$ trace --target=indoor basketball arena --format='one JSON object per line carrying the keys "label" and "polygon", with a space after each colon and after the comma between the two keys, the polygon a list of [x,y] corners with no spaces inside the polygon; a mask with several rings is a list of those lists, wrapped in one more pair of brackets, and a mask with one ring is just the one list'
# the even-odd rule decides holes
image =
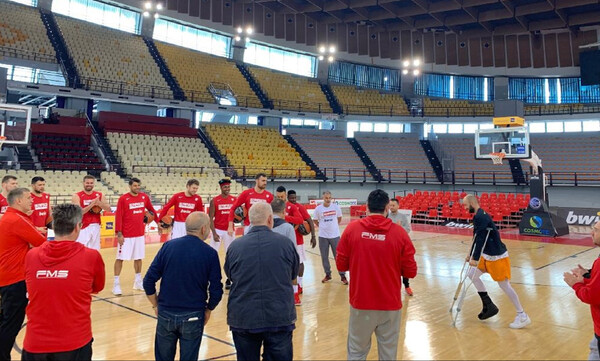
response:
{"label": "indoor basketball arena", "polygon": [[600,0],[0,0],[0,329],[0,359],[45,360],[285,360],[600,359],[600,249],[600,36]]}

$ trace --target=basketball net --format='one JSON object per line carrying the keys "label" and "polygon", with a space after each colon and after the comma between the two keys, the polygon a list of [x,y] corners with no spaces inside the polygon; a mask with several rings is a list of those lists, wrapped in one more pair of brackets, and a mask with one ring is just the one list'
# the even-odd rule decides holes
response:
{"label": "basketball net", "polygon": [[489,154],[493,162],[493,164],[498,165],[504,164],[503,163],[503,159],[505,158],[506,154],[502,152],[494,152]]}
{"label": "basketball net", "polygon": [[5,137],[7,136],[0,136],[0,150],[1,150],[3,145],[7,138]]}

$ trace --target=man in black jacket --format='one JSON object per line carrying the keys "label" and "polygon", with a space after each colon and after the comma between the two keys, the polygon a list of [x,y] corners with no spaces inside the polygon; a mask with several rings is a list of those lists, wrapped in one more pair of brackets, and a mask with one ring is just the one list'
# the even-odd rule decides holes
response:
{"label": "man in black jacket", "polygon": [[227,252],[224,269],[227,276],[233,283],[229,294],[227,320],[233,335],[238,361],[259,360],[261,355],[261,346],[264,346],[263,360],[293,360],[292,333],[295,328],[296,314],[292,281],[298,276],[299,258],[294,245],[289,239],[272,231],[273,225],[273,215],[270,204],[257,202],[249,211],[249,219],[252,226],[250,231],[231,245]]}
{"label": "man in black jacket", "polygon": [[466,259],[472,267],[468,275],[476,288],[483,304],[483,308],[478,318],[482,320],[495,316],[499,310],[487,293],[485,286],[480,278],[483,273],[488,273],[510,299],[517,311],[516,319],[508,326],[515,329],[524,328],[532,322],[523,309],[518,296],[510,284],[511,273],[509,256],[505,244],[501,241],[499,233],[490,216],[482,209],[476,196],[469,194],[463,200],[463,204],[470,213],[474,213],[473,222],[475,237],[472,252]]}

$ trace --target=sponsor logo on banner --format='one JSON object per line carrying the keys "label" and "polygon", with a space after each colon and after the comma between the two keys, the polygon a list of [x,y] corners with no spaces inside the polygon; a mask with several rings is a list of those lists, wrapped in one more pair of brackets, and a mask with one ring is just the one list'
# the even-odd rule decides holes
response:
{"label": "sponsor logo on banner", "polygon": [[105,229],[108,230],[113,230],[114,228],[114,222],[106,222],[105,225]]}
{"label": "sponsor logo on banner", "polygon": [[600,209],[588,208],[570,208],[556,207],[556,213],[558,217],[564,219],[568,225],[579,226],[593,226],[596,222],[600,221]]}
{"label": "sponsor logo on banner", "polygon": [[530,200],[529,204],[531,208],[536,210],[540,208],[542,205],[542,201],[538,198],[536,197],[532,197]]}
{"label": "sponsor logo on banner", "polygon": [[368,232],[362,232],[361,237],[367,239],[381,241],[385,241],[386,237],[386,235],[384,234],[376,234]]}
{"label": "sponsor logo on banner", "polygon": [[543,221],[541,217],[537,216],[532,216],[529,221],[530,225],[534,228],[538,228],[538,229],[542,227]]}
{"label": "sponsor logo on banner", "polygon": [[543,218],[538,216],[533,216],[528,220],[528,224],[532,227],[531,228],[527,227],[522,228],[522,233],[525,234],[543,236],[550,236],[553,234],[550,229],[546,229],[542,228],[543,224]]}
{"label": "sponsor logo on banner", "polygon": [[455,222],[450,221],[443,224],[443,225],[447,227],[455,228],[472,229],[473,227],[473,225],[468,223],[465,223]]}
{"label": "sponsor logo on banner", "polygon": [[[351,206],[358,205],[358,203],[357,199],[343,199],[339,198],[341,199],[332,199],[332,203],[336,204],[342,208],[347,208]],[[321,199],[313,199],[315,200],[310,200],[309,204],[319,205],[323,204],[323,200]]]}
{"label": "sponsor logo on banner", "polygon": [[47,270],[38,270],[36,273],[36,278],[39,279],[64,279],[68,278],[69,271],[67,270],[53,270],[55,271]]}

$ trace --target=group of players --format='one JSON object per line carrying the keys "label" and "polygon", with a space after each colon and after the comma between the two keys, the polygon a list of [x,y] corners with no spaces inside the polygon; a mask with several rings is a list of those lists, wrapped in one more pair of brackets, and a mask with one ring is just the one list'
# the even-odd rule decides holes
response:
{"label": "group of players", "polygon": [[[118,245],[114,269],[114,281],[112,293],[118,296],[122,295],[120,276],[124,261],[133,261],[135,276],[133,290],[143,290],[142,279],[142,261],[145,256],[145,243],[146,224],[155,219],[160,228],[171,229],[171,238],[178,238],[186,235],[185,220],[194,211],[205,211],[202,197],[197,194],[199,187],[199,180],[192,179],[187,182],[185,191],[174,194],[168,202],[158,212],[154,207],[149,196],[141,191],[142,181],[132,177],[129,181],[129,192],[120,197],[116,206],[114,227]],[[218,252],[223,243],[226,251],[235,238],[235,222],[242,222],[246,232],[250,223],[246,214],[255,203],[270,203],[274,198],[273,194],[266,190],[267,178],[265,174],[258,174],[255,178],[255,185],[235,197],[230,194],[231,180],[222,178],[219,182],[221,193],[211,199],[208,212],[211,223],[212,237],[209,244]],[[87,174],[83,179],[83,190],[72,195],[72,203],[80,206],[83,211],[82,229],[77,241],[90,248],[100,250],[101,211],[111,212],[111,207],[102,193],[94,190],[96,178]],[[304,249],[304,235],[310,232],[312,248],[316,247],[315,224],[304,206],[298,203],[295,191],[279,187],[275,197],[286,201],[285,220],[295,226],[296,246],[301,264],[297,285],[294,285],[296,304],[301,304],[299,296],[302,292],[305,254]],[[32,209],[29,216],[40,232],[46,234],[52,223],[50,194],[45,193],[45,179],[36,175],[31,182]],[[18,187],[18,178],[12,175],[6,175],[2,180],[2,191],[0,195],[0,216],[5,212],[8,205],[6,197],[10,191]],[[341,217],[341,210],[334,210],[337,226]],[[340,278],[343,284],[349,284],[343,273]],[[330,271],[324,277],[323,282],[331,280]],[[232,286],[230,280],[226,280],[226,290]],[[168,212],[174,207],[173,218]],[[339,238],[339,230],[332,238]],[[327,224],[321,228],[327,229]]]}

